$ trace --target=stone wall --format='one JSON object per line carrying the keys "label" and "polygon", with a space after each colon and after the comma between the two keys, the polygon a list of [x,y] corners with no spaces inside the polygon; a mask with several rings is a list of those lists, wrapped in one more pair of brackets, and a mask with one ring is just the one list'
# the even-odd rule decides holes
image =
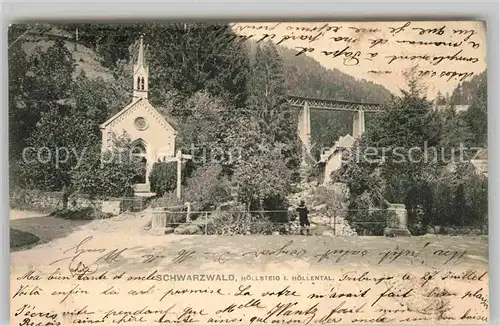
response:
{"label": "stone wall", "polygon": [[[12,209],[26,209],[50,212],[63,209],[63,192],[46,192],[35,190],[30,190],[19,189],[10,191],[10,205]],[[93,199],[80,195],[71,195],[68,199],[68,209],[73,210],[77,210],[87,208],[92,208],[100,211],[102,207],[102,201]]]}
{"label": "stone wall", "polygon": [[460,235],[471,235],[475,236],[480,235],[488,235],[488,227],[449,227],[433,226],[429,226],[426,230],[426,234],[449,235],[453,236]]}

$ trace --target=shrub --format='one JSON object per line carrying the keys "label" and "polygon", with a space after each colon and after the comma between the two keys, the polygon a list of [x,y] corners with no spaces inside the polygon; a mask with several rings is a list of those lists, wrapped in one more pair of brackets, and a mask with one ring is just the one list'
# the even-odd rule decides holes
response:
{"label": "shrub", "polygon": [[488,181],[485,177],[477,176],[467,181],[466,186],[465,197],[469,210],[468,210],[470,215],[468,215],[469,219],[467,224],[472,225],[479,226],[486,229],[488,228]]}
{"label": "shrub", "polygon": [[288,201],[286,197],[279,195],[275,195],[277,196],[268,197],[262,200],[262,210],[267,211],[263,219],[267,219],[272,222],[277,223],[284,223],[289,222],[289,218],[288,209],[289,205]]}
{"label": "shrub", "polygon": [[283,157],[281,153],[271,152],[267,153],[263,152],[248,159],[240,161],[237,165],[232,176],[232,181],[237,188],[239,202],[244,203],[249,210],[263,210],[262,204],[267,200],[275,202],[276,207],[285,206],[287,203],[278,203],[278,200],[283,199],[290,193],[291,187],[290,187],[292,172],[286,165]]}
{"label": "shrub", "polygon": [[314,188],[312,194],[310,198],[311,203],[310,204],[314,206],[321,205],[326,205],[326,209],[329,210],[339,209],[342,207],[342,203],[349,199],[343,193],[339,193],[339,191],[334,188],[334,184],[330,186],[321,186]]}
{"label": "shrub", "polygon": [[183,201],[177,198],[176,194],[172,192],[168,192],[170,193],[166,193],[161,197],[156,198],[151,201],[150,207],[154,208],[159,207],[171,207],[176,206],[183,205]]}
{"label": "shrub", "polygon": [[138,159],[134,157],[128,157],[132,150],[130,139],[125,133],[119,137],[113,136],[112,140],[112,145],[108,151],[101,153],[101,146],[95,146],[86,151],[81,163],[79,166],[72,170],[71,177],[72,191],[76,193],[92,195],[94,197],[122,197],[127,190],[134,185],[133,179],[140,173],[142,167]]}
{"label": "shrub", "polygon": [[163,196],[166,193],[172,191],[176,189],[177,181],[177,163],[174,161],[170,162],[164,162],[154,163],[151,172],[149,176],[150,186],[150,190],[155,193],[159,197]]}
{"label": "shrub", "polygon": [[232,198],[230,185],[228,179],[225,177],[221,177],[222,173],[222,166],[214,164],[206,167],[202,167],[194,171],[191,177],[187,180],[187,184],[185,189],[183,198],[188,201],[196,204],[199,210],[204,210],[211,206],[218,206],[218,204],[228,201]]}
{"label": "shrub", "polygon": [[272,223],[269,219],[264,216],[252,214],[248,212],[231,210],[227,211],[218,211],[213,213],[209,218],[210,222],[207,226],[207,234],[214,235],[235,235],[256,234],[269,234],[280,229],[280,226]]}
{"label": "shrub", "polygon": [[469,166],[465,166],[458,167],[456,171],[448,175],[445,181],[437,182],[433,183],[434,193],[434,207],[433,216],[431,224],[443,226],[473,226],[482,228],[488,225],[488,179],[483,176],[476,174],[474,170]]}
{"label": "shrub", "polygon": [[105,214],[90,207],[86,207],[88,208],[84,208],[73,210],[58,210],[54,212],[54,216],[62,218],[72,220],[91,220],[95,219],[108,218],[112,216],[111,214]]}
{"label": "shrub", "polygon": [[386,219],[388,211],[381,210],[367,211],[363,210],[348,215],[346,219],[349,223],[352,229],[359,235],[370,235],[379,236],[383,235],[383,231],[386,226]]}
{"label": "shrub", "polygon": [[383,235],[383,231],[386,225],[388,211],[384,210],[375,210],[374,208],[373,200],[367,192],[366,192],[356,198],[356,201],[352,204],[356,209],[348,212],[346,219],[358,235]]}

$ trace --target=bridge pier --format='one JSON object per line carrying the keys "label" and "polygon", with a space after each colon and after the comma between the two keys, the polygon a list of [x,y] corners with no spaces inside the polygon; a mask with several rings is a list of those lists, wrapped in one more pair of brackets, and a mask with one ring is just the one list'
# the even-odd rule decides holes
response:
{"label": "bridge pier", "polygon": [[364,111],[360,109],[354,114],[353,121],[353,135],[352,133],[353,138],[357,139],[361,138],[361,137],[365,131],[365,126]]}
{"label": "bridge pier", "polygon": [[310,137],[311,133],[310,118],[310,109],[309,105],[307,101],[305,101],[303,106],[299,114],[298,125],[298,132],[300,139],[302,143],[302,166],[307,166],[309,158],[311,147]]}

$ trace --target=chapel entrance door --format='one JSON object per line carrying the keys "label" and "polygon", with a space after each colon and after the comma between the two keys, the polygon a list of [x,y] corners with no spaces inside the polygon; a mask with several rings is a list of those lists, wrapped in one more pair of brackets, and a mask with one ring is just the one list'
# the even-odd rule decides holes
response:
{"label": "chapel entrance door", "polygon": [[141,142],[138,143],[133,146],[133,156],[139,160],[141,167],[139,172],[134,178],[134,183],[139,184],[146,184],[147,182],[147,157],[145,145]]}

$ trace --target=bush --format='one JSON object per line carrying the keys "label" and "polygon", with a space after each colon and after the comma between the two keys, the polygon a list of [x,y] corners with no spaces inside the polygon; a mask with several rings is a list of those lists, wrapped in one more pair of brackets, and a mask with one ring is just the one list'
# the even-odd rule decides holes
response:
{"label": "bush", "polygon": [[276,223],[284,223],[289,222],[289,215],[288,211],[289,205],[287,198],[280,195],[269,197],[262,200],[262,209],[266,212],[265,218],[269,219],[269,221]]}
{"label": "bush", "polygon": [[268,218],[258,215],[254,215],[248,212],[228,210],[230,211],[218,211],[213,213],[209,218],[210,223],[208,223],[207,230],[207,234],[214,235],[234,235],[257,234],[269,234],[280,229],[280,226],[272,223]]}
{"label": "bush", "polygon": [[488,228],[488,181],[485,177],[477,176],[467,181],[466,186],[465,196],[466,202],[469,208],[468,210],[469,212],[467,224],[471,226],[479,226],[486,229]]}
{"label": "bush", "polygon": [[176,189],[177,181],[177,162],[174,161],[170,162],[164,162],[154,163],[149,177],[150,185],[150,190],[155,193],[159,197],[163,196],[166,193],[172,191]]}
{"label": "bush", "polygon": [[73,210],[58,210],[54,212],[54,216],[62,218],[72,220],[89,220],[109,218],[113,215],[108,213],[103,213],[97,210],[90,207],[86,207],[88,208],[84,208]]}
{"label": "bush", "polygon": [[168,193],[166,193],[161,197],[156,198],[151,201],[150,207],[154,208],[159,207],[171,207],[176,206],[183,205],[183,201],[177,198],[176,194],[172,192]]}
{"label": "bush", "polygon": [[346,219],[349,223],[352,229],[359,235],[366,235],[381,236],[383,235],[383,231],[386,226],[386,221],[387,211],[380,210],[378,211],[359,211],[352,214],[348,214]]}
{"label": "bush", "polygon": [[129,157],[129,154],[133,152],[130,138],[125,134],[118,137],[113,135],[112,140],[112,147],[102,154],[100,146],[95,146],[89,149],[85,154],[81,163],[77,168],[73,169],[71,175],[72,191],[76,193],[92,195],[94,197],[122,197],[127,190],[134,185],[134,177],[141,173],[142,165],[137,157]]}
{"label": "bush", "polygon": [[212,206],[218,206],[218,204],[231,200],[231,190],[229,182],[225,176],[221,178],[222,172],[222,166],[214,164],[206,167],[202,167],[194,171],[191,177],[187,182],[183,197],[188,202],[196,203],[198,210],[204,210]]}
{"label": "bush", "polygon": [[487,226],[488,222],[488,179],[483,176],[476,174],[474,170],[466,166],[462,166],[448,176],[453,182],[436,182],[433,186],[434,190],[433,211],[433,217],[430,225],[449,226],[455,227],[460,226],[472,226],[482,228]]}
{"label": "bush", "polygon": [[185,226],[180,226],[175,228],[174,232],[175,234],[188,235],[201,234],[201,230],[200,229],[197,225],[189,225]]}
{"label": "bush", "polygon": [[368,210],[370,209],[374,209],[373,200],[368,193],[365,193],[355,199],[357,200],[352,204],[356,209],[349,212],[346,218],[350,225],[356,232],[359,235],[375,235],[379,236],[383,235],[383,231],[386,226],[386,223],[389,212],[385,210]]}
{"label": "bush", "polygon": [[310,200],[311,201],[310,205],[314,206],[321,205],[326,205],[326,210],[333,210],[342,208],[342,203],[346,201],[349,198],[344,194],[340,193],[334,189],[334,185],[329,186],[321,186],[314,188]]}

